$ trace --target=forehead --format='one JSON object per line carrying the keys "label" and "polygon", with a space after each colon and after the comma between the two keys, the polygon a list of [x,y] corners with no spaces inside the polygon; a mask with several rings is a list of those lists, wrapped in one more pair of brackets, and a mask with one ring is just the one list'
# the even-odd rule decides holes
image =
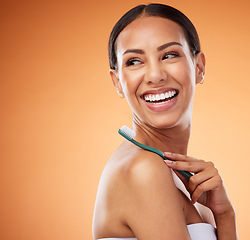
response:
{"label": "forehead", "polygon": [[168,19],[159,17],[151,16],[145,16],[139,18],[135,20],[123,29],[119,35],[116,42],[117,50],[118,52],[125,49],[130,48],[156,47],[158,45],[173,41],[180,42],[183,46],[187,44],[184,33],[180,25]]}

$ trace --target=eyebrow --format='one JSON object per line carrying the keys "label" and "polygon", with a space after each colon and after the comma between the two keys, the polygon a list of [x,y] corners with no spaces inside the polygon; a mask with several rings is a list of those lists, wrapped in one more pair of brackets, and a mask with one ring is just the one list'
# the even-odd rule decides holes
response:
{"label": "eyebrow", "polygon": [[[181,44],[177,42],[169,42],[167,43],[166,43],[158,47],[157,46],[157,51],[161,51],[173,45],[178,45],[182,47],[183,47],[182,44]],[[141,54],[145,54],[145,52],[143,50],[139,49],[128,49],[122,54],[124,55],[128,53],[134,53]]]}
{"label": "eyebrow", "polygon": [[122,54],[124,55],[128,53],[133,53],[144,54],[145,52],[143,50],[139,49],[128,49]]}
{"label": "eyebrow", "polygon": [[181,44],[177,42],[169,42],[167,43],[162,45],[157,48],[158,51],[161,51],[173,45],[178,45],[182,47],[183,47],[182,44]]}

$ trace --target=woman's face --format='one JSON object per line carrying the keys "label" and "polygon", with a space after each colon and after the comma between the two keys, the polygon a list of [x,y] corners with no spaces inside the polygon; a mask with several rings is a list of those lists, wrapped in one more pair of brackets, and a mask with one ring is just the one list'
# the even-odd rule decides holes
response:
{"label": "woman's face", "polygon": [[204,55],[200,56],[202,53],[193,58],[182,29],[178,24],[168,19],[157,17],[141,17],[128,25],[119,35],[116,42],[117,50],[117,71],[113,70],[110,71],[111,77],[118,92],[126,97],[132,111],[134,120],[138,123],[162,129],[172,127],[182,123],[182,126],[190,124],[192,113],[192,105],[195,87],[196,83],[201,81],[203,76],[205,60]]}

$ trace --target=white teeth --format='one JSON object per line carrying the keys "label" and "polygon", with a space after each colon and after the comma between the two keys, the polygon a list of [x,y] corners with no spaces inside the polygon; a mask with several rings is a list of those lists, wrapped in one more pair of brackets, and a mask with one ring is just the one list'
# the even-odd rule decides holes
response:
{"label": "white teeth", "polygon": [[160,104],[166,103],[172,101],[172,99],[162,102],[151,102],[151,104],[159,105]]}
{"label": "white teeth", "polygon": [[165,99],[165,94],[163,93],[161,94],[160,95],[160,99],[163,100]]}
{"label": "white teeth", "polygon": [[165,94],[165,98],[169,98],[170,96],[167,91]]}
{"label": "white teeth", "polygon": [[[152,103],[156,104],[160,104],[165,103],[173,99],[168,99],[172,97],[176,94],[176,91],[174,90],[171,91],[165,92],[166,93],[156,94],[149,94],[144,96],[144,98],[146,101],[150,101]],[[163,102],[156,102],[154,101],[158,101],[161,100],[167,100]]]}

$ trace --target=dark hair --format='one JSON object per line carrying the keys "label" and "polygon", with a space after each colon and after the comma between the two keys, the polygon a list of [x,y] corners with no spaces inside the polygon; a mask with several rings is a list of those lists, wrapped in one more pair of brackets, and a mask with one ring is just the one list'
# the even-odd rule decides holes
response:
{"label": "dark hair", "polygon": [[139,5],[133,8],[123,15],[113,28],[111,32],[108,45],[109,63],[111,69],[117,69],[116,43],[116,40],[122,30],[128,25],[136,19],[143,15],[148,16],[156,16],[168,19],[173,21],[181,26],[183,30],[193,56],[200,52],[200,43],[198,35],[196,29],[192,23],[183,13],[176,9],[170,6],[161,4],[151,4],[147,5]]}

